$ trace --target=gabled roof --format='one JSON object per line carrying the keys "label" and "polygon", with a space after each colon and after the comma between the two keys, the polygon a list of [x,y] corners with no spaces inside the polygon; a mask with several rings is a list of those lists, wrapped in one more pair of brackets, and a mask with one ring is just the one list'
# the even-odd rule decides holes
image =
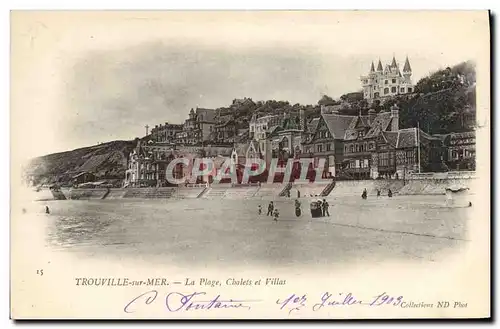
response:
{"label": "gabled roof", "polygon": [[402,129],[398,131],[397,145],[396,146],[397,148],[401,148],[416,147],[417,145],[417,129],[415,128],[408,128],[406,129]]}
{"label": "gabled roof", "polygon": [[390,112],[381,112],[383,113],[378,113],[373,121],[370,126],[370,130],[368,132],[365,137],[367,138],[376,137],[380,132],[385,131],[386,131],[391,123],[392,118]]}
{"label": "gabled roof", "polygon": [[395,148],[396,148],[398,139],[398,132],[387,131],[383,131],[381,135],[388,144]]}
{"label": "gabled roof", "polygon": [[330,133],[334,139],[343,139],[346,131],[351,123],[355,117],[351,116],[347,116],[334,114],[322,114],[323,119]]}
{"label": "gabled roof", "polygon": [[307,128],[310,133],[315,133],[316,130],[319,122],[320,120],[320,118],[314,118],[307,124]]}

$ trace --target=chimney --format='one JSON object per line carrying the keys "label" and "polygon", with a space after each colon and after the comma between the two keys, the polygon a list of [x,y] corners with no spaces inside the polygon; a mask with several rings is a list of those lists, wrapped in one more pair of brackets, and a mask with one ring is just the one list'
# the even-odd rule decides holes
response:
{"label": "chimney", "polygon": [[391,130],[394,131],[398,131],[399,129],[399,109],[397,105],[396,104],[391,107],[391,113],[392,123]]}
{"label": "chimney", "polygon": [[374,121],[376,116],[376,113],[374,109],[370,109],[368,112],[368,118],[370,126]]}

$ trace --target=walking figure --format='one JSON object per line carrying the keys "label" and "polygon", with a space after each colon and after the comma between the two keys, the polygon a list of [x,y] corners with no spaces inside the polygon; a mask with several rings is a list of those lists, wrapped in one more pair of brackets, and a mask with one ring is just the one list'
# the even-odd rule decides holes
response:
{"label": "walking figure", "polygon": [[298,200],[297,198],[295,201],[295,213],[297,217],[301,216],[301,204]]}
{"label": "walking figure", "polygon": [[379,189],[377,189],[377,197],[380,197],[381,193]]}
{"label": "walking figure", "polygon": [[258,205],[258,214],[261,215],[262,213],[262,206],[260,205]]}
{"label": "walking figure", "polygon": [[325,216],[325,213],[328,217],[330,216],[329,212],[328,208],[329,210],[329,205],[327,201],[325,200],[327,199],[323,199],[322,206],[322,215]]}
{"label": "walking figure", "polygon": [[273,212],[274,217],[273,220],[277,222],[279,217],[279,213],[278,209],[274,209],[274,214]]}
{"label": "walking figure", "polygon": [[50,211],[48,206],[45,207],[45,212],[46,214],[50,214]]}
{"label": "walking figure", "polygon": [[390,188],[388,191],[388,197],[392,197],[392,192]]}
{"label": "walking figure", "polygon": [[268,206],[268,209],[267,216],[271,216],[273,215],[274,205],[272,201],[271,201]]}

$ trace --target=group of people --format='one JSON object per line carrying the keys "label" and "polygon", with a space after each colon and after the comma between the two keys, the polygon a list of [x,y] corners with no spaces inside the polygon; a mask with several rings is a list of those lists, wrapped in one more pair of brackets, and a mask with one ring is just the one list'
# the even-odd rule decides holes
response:
{"label": "group of people", "polygon": [[[364,199],[367,199],[367,192],[366,188],[365,188],[362,193],[361,197]],[[391,198],[393,194],[391,190],[392,189],[388,189],[388,194],[387,194],[389,198]],[[378,188],[377,190],[377,197],[380,197],[381,196],[381,192]]]}
{"label": "group of people", "polygon": [[[267,216],[272,216],[274,221],[276,221],[277,223],[279,216],[279,210],[276,208],[275,207],[273,201],[271,201],[268,205],[268,209],[266,217]],[[261,215],[262,213],[262,207],[260,204],[258,207],[258,214]]]}
{"label": "group of people", "polygon": [[322,216],[330,216],[329,211],[329,203],[325,200],[327,199],[322,199],[324,200],[318,200],[317,202],[321,211]]}
{"label": "group of people", "polygon": [[[273,201],[270,201],[268,205],[267,212],[266,216],[272,216],[274,221],[278,222],[279,215],[279,211],[275,206]],[[329,204],[325,199],[317,201],[318,205],[321,210],[322,216],[330,216],[329,211]],[[298,218],[302,215],[301,202],[297,199],[296,199],[294,204],[295,210],[295,214]],[[261,215],[263,213],[261,205],[258,205],[258,214]]]}

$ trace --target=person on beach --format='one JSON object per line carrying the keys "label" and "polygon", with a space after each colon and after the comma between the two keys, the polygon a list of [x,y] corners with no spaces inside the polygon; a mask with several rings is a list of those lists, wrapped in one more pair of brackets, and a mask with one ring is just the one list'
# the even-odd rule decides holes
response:
{"label": "person on beach", "polygon": [[295,213],[297,217],[301,216],[301,204],[297,198],[295,201]]}
{"label": "person on beach", "polygon": [[379,189],[377,189],[377,197],[380,197],[381,195],[381,193]]}
{"label": "person on beach", "polygon": [[46,214],[50,214],[50,211],[48,206],[45,207],[45,212]]}
{"label": "person on beach", "polygon": [[268,209],[267,216],[272,216],[273,214],[274,206],[273,201],[271,201],[268,206]]}
{"label": "person on beach", "polygon": [[362,196],[363,199],[366,199],[367,197],[367,192],[366,187],[363,191]]}
{"label": "person on beach", "polygon": [[330,216],[329,212],[328,208],[329,210],[329,205],[327,201],[325,200],[327,199],[323,199],[322,206],[321,204],[322,208],[322,216],[325,216],[325,213],[328,217]]}
{"label": "person on beach", "polygon": [[392,198],[390,197],[392,197],[392,192],[390,188],[388,191],[388,197]]}
{"label": "person on beach", "polygon": [[273,220],[277,222],[279,217],[279,213],[278,209],[274,209],[274,214],[273,212],[274,217]]}
{"label": "person on beach", "polygon": [[258,214],[261,215],[262,213],[262,206],[260,205],[258,205]]}

